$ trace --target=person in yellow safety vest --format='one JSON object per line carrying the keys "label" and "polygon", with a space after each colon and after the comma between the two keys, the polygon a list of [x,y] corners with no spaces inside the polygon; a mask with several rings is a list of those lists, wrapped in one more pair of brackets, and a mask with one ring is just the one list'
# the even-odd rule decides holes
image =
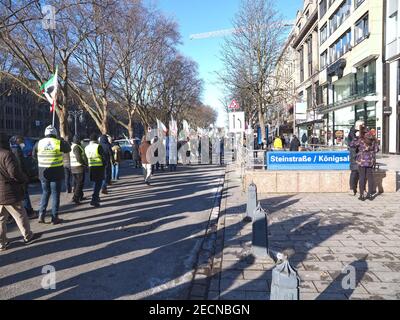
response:
{"label": "person in yellow safety vest", "polygon": [[276,137],[273,144],[274,150],[282,150],[283,148],[283,144],[281,138],[278,136],[276,136]]}
{"label": "person in yellow safety vest", "polygon": [[85,179],[85,170],[88,165],[88,161],[86,156],[85,151],[81,144],[81,139],[79,135],[75,135],[73,138],[73,142],[71,148],[70,156],[70,160],[71,172],[73,176],[74,190],[74,194],[72,202],[76,204],[80,204],[84,199],[84,195],[83,191]]}
{"label": "person in yellow safety vest", "polygon": [[52,225],[60,224],[62,220],[58,218],[58,214],[60,203],[60,196],[62,181],[64,178],[63,157],[63,153],[69,153],[71,149],[68,143],[59,139],[57,130],[51,125],[45,129],[45,137],[39,141],[38,141],[33,150],[33,157],[38,160],[39,178],[41,182],[42,190],[42,194],[39,212],[38,223],[45,223],[45,216],[50,196],[52,196]]}
{"label": "person in yellow safety vest", "polygon": [[103,149],[101,145],[97,142],[98,138],[96,134],[92,134],[90,137],[90,141],[89,145],[85,149],[85,153],[88,160],[90,179],[94,184],[94,188],[92,198],[90,205],[96,207],[96,208],[100,206],[100,193],[105,175],[105,158]]}

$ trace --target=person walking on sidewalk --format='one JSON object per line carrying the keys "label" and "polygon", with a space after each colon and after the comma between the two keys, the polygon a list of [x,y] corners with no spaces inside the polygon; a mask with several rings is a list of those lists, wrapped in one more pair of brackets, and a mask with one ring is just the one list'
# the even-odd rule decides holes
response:
{"label": "person walking on sidewalk", "polygon": [[[372,201],[375,193],[374,186],[373,168],[375,164],[376,160],[376,153],[379,152],[379,145],[374,135],[369,132],[365,133],[365,129],[361,127],[361,130],[357,134],[357,138],[350,143],[350,147],[358,148],[358,153],[356,158],[359,168],[359,183],[360,195],[359,200],[364,201],[367,199]],[[366,184],[368,180],[368,191],[365,197]]]}
{"label": "person walking on sidewalk", "polygon": [[301,145],[300,140],[296,137],[298,136],[294,135],[290,143],[290,150],[291,152],[295,152],[299,151],[299,149]]}
{"label": "person walking on sidewalk", "polygon": [[41,182],[42,190],[42,195],[40,205],[38,223],[45,223],[45,216],[50,196],[52,196],[52,224],[55,225],[61,223],[62,221],[58,216],[60,201],[60,197],[62,181],[64,178],[63,157],[63,153],[68,153],[72,150],[67,142],[58,138],[58,131],[51,125],[45,129],[45,138],[41,139],[35,146],[33,150],[33,154],[34,158],[38,159],[39,173],[39,178]]}
{"label": "person walking on sidewalk", "polygon": [[140,155],[143,168],[144,178],[145,182],[149,187],[150,185],[150,180],[152,172],[152,166],[149,159],[147,154],[150,147],[150,142],[145,138],[147,137],[143,136],[141,146],[140,144],[139,153]]}
{"label": "person walking on sidewalk", "polygon": [[360,130],[358,130],[354,127],[353,126],[350,130],[348,137],[348,147],[350,155],[350,170],[351,170],[349,183],[350,187],[350,192],[356,197],[359,180],[359,167],[357,161],[358,148],[350,145],[356,138],[357,140],[356,133]]}
{"label": "person walking on sidewalk", "polygon": [[283,144],[281,138],[278,136],[277,135],[274,141],[273,146],[274,150],[276,150],[281,151],[283,148]]}
{"label": "person walking on sidewalk", "polygon": [[37,218],[37,212],[33,210],[33,208],[30,200],[29,191],[29,169],[25,160],[23,153],[23,148],[25,147],[24,140],[23,136],[13,136],[10,140],[10,146],[11,150],[16,158],[19,165],[22,171],[28,178],[28,183],[24,187],[24,196],[23,205],[27,213],[29,218]]}
{"label": "person walking on sidewalk", "polygon": [[79,204],[83,201],[84,197],[83,191],[85,179],[85,170],[88,165],[88,161],[84,150],[81,144],[81,139],[79,135],[75,135],[73,138],[73,141],[70,154],[71,164],[71,171],[73,176],[74,186],[74,195],[72,200],[75,204]]}
{"label": "person walking on sidewalk", "polygon": [[132,142],[132,159],[134,163],[135,168],[140,168],[141,164],[140,162],[139,147],[137,141],[133,139]]}
{"label": "person walking on sidewalk", "polygon": [[[71,194],[72,192],[72,177],[71,166],[70,153],[65,153],[63,154],[64,174],[65,191],[67,194]],[[61,140],[66,142],[70,147],[71,145],[68,141],[67,143],[62,137]]]}
{"label": "person walking on sidewalk", "polygon": [[88,160],[90,179],[94,184],[94,188],[92,198],[90,205],[96,207],[100,207],[100,193],[105,175],[105,167],[107,158],[104,154],[103,149],[101,145],[97,143],[97,135],[93,133],[90,137],[89,145],[85,149],[85,153]]}
{"label": "person walking on sidewalk", "polygon": [[115,181],[119,180],[119,169],[122,157],[122,150],[118,142],[115,142],[112,147],[113,155],[113,161],[114,159],[112,166],[112,180]]}
{"label": "person walking on sidewalk", "polygon": [[25,244],[29,244],[39,237],[39,235],[35,235],[31,230],[28,216],[22,202],[24,198],[25,193],[24,189],[28,182],[28,178],[21,169],[16,158],[9,148],[9,142],[7,138],[3,133],[0,136],[0,251],[5,251],[9,244],[7,237],[7,221],[9,214],[13,217],[24,239]]}
{"label": "person walking on sidewalk", "polygon": [[104,134],[100,138],[100,146],[102,147],[103,153],[103,158],[105,167],[104,170],[105,175],[104,176],[102,185],[101,190],[102,194],[108,194],[108,191],[107,186],[111,184],[112,168],[112,166],[114,162],[113,157],[113,153],[111,144],[109,140],[109,136]]}

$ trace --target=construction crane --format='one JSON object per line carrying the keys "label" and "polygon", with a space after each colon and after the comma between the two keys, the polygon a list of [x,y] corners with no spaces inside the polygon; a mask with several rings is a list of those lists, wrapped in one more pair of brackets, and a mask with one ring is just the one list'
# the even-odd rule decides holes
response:
{"label": "construction crane", "polygon": [[[194,34],[190,35],[190,40],[197,40],[210,38],[214,38],[228,36],[235,33],[239,31],[240,30],[235,28],[232,28],[228,29],[223,29],[209,32]],[[283,26],[285,27],[289,27],[294,26],[294,21],[292,20],[286,20],[288,21],[283,21]]]}

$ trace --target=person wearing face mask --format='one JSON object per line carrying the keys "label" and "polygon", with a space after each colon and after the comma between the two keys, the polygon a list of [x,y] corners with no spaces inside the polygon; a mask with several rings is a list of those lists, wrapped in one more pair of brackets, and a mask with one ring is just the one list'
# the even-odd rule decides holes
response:
{"label": "person wearing face mask", "polygon": [[[24,160],[23,150],[25,147],[24,138],[21,136],[13,136],[9,141],[10,145],[10,149],[15,156],[17,160],[19,166],[21,170],[25,175],[29,177],[29,167],[28,169],[26,163]],[[27,213],[29,218],[37,218],[37,211],[33,210],[30,199],[29,192],[29,183],[24,184],[24,196],[23,205]]]}

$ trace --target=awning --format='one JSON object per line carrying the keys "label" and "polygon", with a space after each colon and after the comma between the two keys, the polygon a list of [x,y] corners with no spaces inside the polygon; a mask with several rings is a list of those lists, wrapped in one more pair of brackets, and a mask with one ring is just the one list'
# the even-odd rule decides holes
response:
{"label": "awning", "polygon": [[324,119],[317,119],[315,120],[309,121],[296,124],[296,127],[306,126],[313,125],[319,123],[324,123]]}
{"label": "awning", "polygon": [[317,108],[317,113],[321,114],[325,114],[329,112],[344,108],[358,104],[364,103],[367,102],[375,102],[379,101],[379,100],[376,95],[370,95],[365,97],[354,99],[356,100],[351,99],[347,99],[335,105],[326,107],[324,106]]}

